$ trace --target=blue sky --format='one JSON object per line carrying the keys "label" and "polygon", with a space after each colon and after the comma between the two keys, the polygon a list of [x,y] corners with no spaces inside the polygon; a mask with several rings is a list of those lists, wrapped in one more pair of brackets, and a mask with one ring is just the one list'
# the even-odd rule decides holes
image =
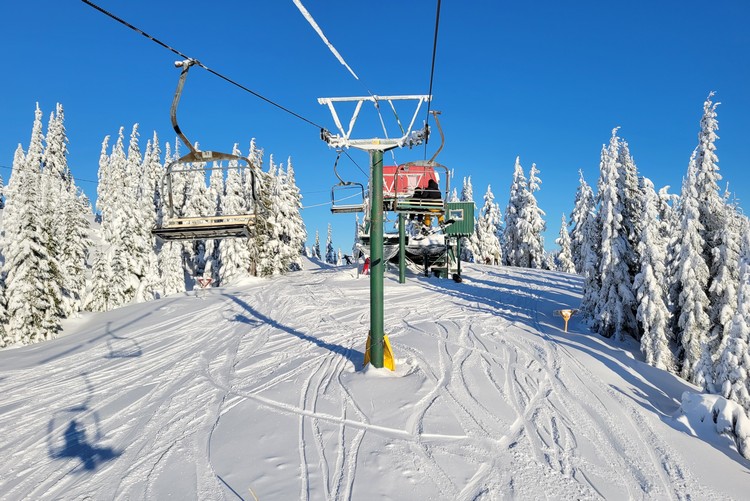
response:
{"label": "blue sky", "polygon": [[[640,171],[659,187],[670,184],[676,193],[696,142],[703,102],[711,90],[717,92],[719,129],[718,155],[721,174],[747,210],[750,197],[750,159],[746,147],[750,133],[750,5],[744,0],[717,1],[711,6],[699,1],[565,2],[444,1],[442,7],[431,108],[440,110],[447,143],[437,160],[455,171],[454,186],[471,174],[478,206],[489,183],[502,210],[506,205],[515,157],[520,156],[525,172],[536,162],[543,183],[536,200],[547,215],[546,247],[553,250],[562,213],[570,214],[581,168],[589,184],[596,185],[600,150],[616,125],[629,144]],[[317,103],[318,97],[367,95],[426,94],[428,90],[436,3],[432,1],[302,1],[361,81],[355,80],[324,45],[291,1],[170,2],[101,0],[96,3],[193,58],[312,121],[334,130],[329,111]],[[5,2],[0,6],[3,71],[0,89],[0,172],[7,183],[16,145],[27,148],[36,104],[40,102],[46,120],[58,101],[64,105],[70,153],[68,162],[81,187],[94,199],[97,164],[103,138],[140,123],[142,147],[156,130],[162,142],[175,141],[168,113],[179,72],[172,65],[177,56],[78,1],[41,0],[36,2]],[[229,150],[236,141],[245,152],[252,137],[279,164],[291,156],[306,207],[303,213],[311,242],[317,228],[324,243],[327,223],[334,225],[334,245],[348,251],[354,232],[353,215],[332,215],[324,205],[336,180],[332,169],[336,153],[320,140],[317,128],[287,114],[199,68],[192,69],[178,114],[183,131],[204,149]],[[376,114],[363,112],[355,131],[365,138],[380,135]],[[398,163],[425,158],[425,148],[394,151]],[[358,167],[346,160],[339,169],[343,177],[366,183]],[[351,150],[352,156],[365,171],[369,161],[365,153]],[[430,156],[439,143],[435,134],[426,152]]]}

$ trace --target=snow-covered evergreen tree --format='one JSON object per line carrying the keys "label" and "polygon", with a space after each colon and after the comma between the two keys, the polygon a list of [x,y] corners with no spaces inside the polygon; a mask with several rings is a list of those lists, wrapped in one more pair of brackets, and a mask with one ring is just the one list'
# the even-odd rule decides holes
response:
{"label": "snow-covered evergreen tree", "polygon": [[158,258],[159,268],[161,280],[161,291],[165,296],[186,291],[186,286],[185,269],[183,263],[183,256],[182,245],[178,242],[166,242],[162,247],[159,253]]}
{"label": "snow-covered evergreen tree", "polygon": [[598,195],[599,201],[598,226],[601,230],[601,259],[599,272],[601,283],[595,315],[598,320],[597,332],[606,337],[613,337],[620,342],[627,334],[637,337],[638,327],[635,316],[636,301],[633,292],[628,263],[628,244],[625,230],[622,225],[624,205],[622,192],[618,190],[618,180],[620,139],[615,128],[608,147],[602,149]]}
{"label": "snow-covered evergreen tree", "polygon": [[92,272],[90,293],[85,302],[85,308],[90,311],[100,312],[107,311],[116,307],[109,289],[108,284],[112,282],[111,260],[104,249],[100,246],[95,250]]}
{"label": "snow-covered evergreen tree", "polygon": [[562,216],[561,226],[558,239],[556,239],[556,244],[560,247],[556,257],[556,268],[560,271],[567,273],[574,273],[576,272],[574,263],[572,258],[571,241],[567,228],[567,223],[565,215],[564,213]]}
{"label": "snow-covered evergreen tree", "polygon": [[300,257],[302,248],[307,237],[305,226],[300,212],[301,206],[301,195],[297,186],[291,158],[288,158],[286,173],[283,168],[279,168],[278,181],[280,189],[279,198],[276,202],[279,208],[279,221],[281,228],[283,250],[289,263],[289,270],[294,271],[300,270],[302,265]]}
{"label": "snow-covered evergreen tree", "polygon": [[312,252],[313,256],[314,257],[320,260],[321,258],[321,254],[320,241],[319,234],[318,230],[316,230],[314,243],[312,248]]}
{"label": "snow-covered evergreen tree", "polygon": [[[460,260],[467,262],[474,262],[474,248],[476,241],[476,233],[469,237],[461,237],[461,253]],[[474,203],[473,196],[473,187],[471,181],[471,177],[463,177],[463,184],[460,199],[461,202],[469,202]],[[474,205],[474,229],[476,226],[476,205]]]}
{"label": "snow-covered evergreen tree", "polygon": [[8,198],[3,220],[4,231],[2,245],[4,260],[2,272],[5,282],[7,309],[6,344],[26,344],[53,338],[60,329],[62,295],[60,288],[59,265],[55,256],[49,253],[43,228],[45,216],[41,195],[44,148],[44,137],[42,129],[42,112],[37,104],[28,152],[25,156],[19,145],[14,158],[14,163],[7,194]]}
{"label": "snow-covered evergreen tree", "polygon": [[[214,162],[213,166],[210,172],[209,185],[205,194],[207,198],[206,205],[213,208],[213,214],[220,214],[222,209],[225,186],[224,181],[223,170],[218,162]],[[210,278],[215,286],[221,285],[220,278],[220,239],[207,239],[205,242],[205,263],[202,275],[206,279]]]}
{"label": "snow-covered evergreen tree", "polygon": [[524,260],[524,256],[528,257],[528,255],[523,247],[522,235],[523,231],[521,227],[524,223],[521,218],[524,208],[523,204],[527,201],[528,184],[523,171],[520,161],[520,157],[516,157],[508,204],[505,211],[505,223],[502,242],[503,250],[504,263],[511,266],[522,266],[522,263],[529,263]]}
{"label": "snow-covered evergreen tree", "polygon": [[729,336],[733,317],[738,305],[737,295],[740,284],[739,277],[741,236],[743,230],[742,217],[735,208],[727,203],[717,209],[724,215],[717,220],[719,227],[715,228],[711,253],[713,267],[710,271],[710,283],[708,291],[711,306],[709,312],[712,326],[708,336],[708,341],[707,345],[713,365],[712,386],[708,388],[712,393],[721,391],[722,382],[716,380],[717,365],[727,340]]}
{"label": "snow-covered evergreen tree", "polygon": [[669,345],[669,310],[667,304],[667,294],[665,268],[664,238],[661,232],[661,224],[658,218],[659,199],[650,180],[644,178],[643,206],[641,211],[642,217],[638,231],[639,235],[640,272],[636,275],[633,286],[636,292],[637,304],[637,318],[642,333],[641,348],[648,364],[664,370],[673,370],[674,363]]}
{"label": "snow-covered evergreen tree", "polygon": [[589,185],[585,181],[582,170],[579,170],[579,185],[576,192],[574,207],[570,217],[570,230],[571,252],[576,272],[581,274],[583,271],[584,224],[590,213],[594,210],[595,204],[593,191]]}
{"label": "snow-covered evergreen tree", "polygon": [[266,211],[265,222],[260,225],[256,224],[257,231],[254,248],[258,258],[252,255],[251,259],[257,259],[257,271],[260,276],[271,276],[283,274],[289,270],[291,261],[289,253],[285,251],[288,244],[288,238],[285,232],[285,216],[279,203],[283,198],[283,188],[277,173],[277,167],[271,154],[269,158],[269,169],[265,174],[263,178],[260,203],[264,206]]}
{"label": "snow-covered evergreen tree", "polygon": [[91,242],[88,237],[90,208],[87,198],[79,193],[67,163],[68,141],[64,125],[64,113],[62,105],[57,104],[56,111],[50,118],[46,139],[47,146],[44,153],[44,168],[42,174],[42,203],[45,214],[44,221],[44,231],[48,251],[57,258],[59,266],[56,275],[62,299],[60,306],[63,317],[67,317],[81,310],[86,284],[86,260]]}
{"label": "snow-covered evergreen tree", "polygon": [[630,152],[628,143],[622,139],[619,147],[617,164],[618,168],[617,190],[622,202],[621,225],[625,245],[624,258],[628,266],[629,280],[632,285],[636,274],[640,273],[640,254],[638,250],[638,245],[641,240],[640,236],[643,206],[643,195],[635,162]]}
{"label": "snow-covered evergreen tree", "polygon": [[546,225],[543,218],[545,214],[539,207],[534,193],[539,190],[541,182],[538,176],[539,171],[533,163],[529,173],[528,191],[521,194],[524,198],[522,205],[522,211],[520,219],[524,222],[518,225],[519,229],[519,234],[525,254],[522,259],[520,265],[540,269],[544,267],[545,257],[543,234],[546,228]]}
{"label": "snow-covered evergreen tree", "polygon": [[737,402],[750,412],[750,234],[745,223],[744,242],[744,249],[740,259],[739,289],[737,296],[737,304],[733,314],[731,326],[723,344],[722,350],[717,368],[717,384],[720,388],[722,395]]}
{"label": "snow-covered evergreen tree", "polygon": [[580,272],[584,278],[583,295],[581,305],[582,314],[587,320],[594,331],[598,331],[600,321],[596,315],[596,308],[598,303],[601,286],[600,266],[601,260],[601,231],[599,227],[599,221],[593,205],[588,213],[584,214],[580,223],[580,264],[581,268]]}
{"label": "snow-covered evergreen tree", "polygon": [[494,201],[494,195],[491,190],[491,186],[489,184],[487,190],[484,196],[484,203],[475,229],[476,241],[474,251],[475,262],[493,265],[501,265],[503,256],[499,238],[502,222],[499,206]]}
{"label": "snow-covered evergreen tree", "polygon": [[704,230],[700,220],[699,203],[696,188],[696,157],[695,152],[691,158],[688,175],[683,182],[681,201],[681,241],[679,261],[677,267],[677,278],[680,283],[680,293],[677,305],[679,313],[678,324],[680,331],[680,343],[681,349],[679,361],[681,377],[702,387],[713,383],[705,378],[710,377],[712,372],[710,356],[706,348],[707,338],[710,327],[709,300],[706,294],[709,278],[709,269],[703,254],[705,243],[703,238]]}
{"label": "snow-covered evergreen tree", "polygon": [[335,264],[337,259],[336,258],[336,254],[333,246],[332,239],[332,228],[329,222],[328,226],[326,246],[326,253],[325,262],[329,264]]}
{"label": "snow-covered evergreen tree", "polygon": [[[227,284],[249,273],[250,257],[250,250],[246,239],[231,238],[221,240],[220,247],[220,255],[221,263],[219,268],[220,274],[220,283]],[[225,186],[225,194],[222,200],[222,214],[244,214],[248,211],[242,174],[237,161],[229,162]],[[237,143],[233,148],[233,154],[239,156],[240,152]]]}

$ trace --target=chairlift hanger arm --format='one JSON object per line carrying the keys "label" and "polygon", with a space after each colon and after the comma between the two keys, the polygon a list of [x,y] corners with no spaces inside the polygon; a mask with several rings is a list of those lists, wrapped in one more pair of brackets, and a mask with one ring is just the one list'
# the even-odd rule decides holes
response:
{"label": "chairlift hanger arm", "polygon": [[[370,96],[318,98],[319,104],[328,106],[336,126],[340,134],[335,135],[324,129],[321,132],[321,138],[333,147],[352,147],[363,150],[377,150],[384,151],[399,147],[418,145],[426,140],[429,133],[428,127],[418,131],[412,131],[415,122],[422,104],[431,100],[431,96],[425,95],[381,96],[370,95]],[[416,100],[417,104],[415,112],[405,132],[396,114],[397,122],[403,133],[402,137],[390,139],[351,139],[351,134],[364,101],[371,102],[377,107],[380,100],[387,100],[394,109],[393,101]],[[335,107],[335,103],[355,102],[356,106],[347,131],[343,126]]]}

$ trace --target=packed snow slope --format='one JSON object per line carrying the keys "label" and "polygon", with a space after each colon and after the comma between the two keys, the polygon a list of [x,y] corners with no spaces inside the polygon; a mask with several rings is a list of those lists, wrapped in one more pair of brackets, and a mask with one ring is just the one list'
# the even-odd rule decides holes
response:
{"label": "packed snow slope", "polygon": [[361,368],[369,320],[369,282],[352,268],[330,268],[309,262],[306,270],[271,280],[250,279],[236,286],[189,293],[74,320],[58,340],[0,352],[0,499],[242,499],[250,500],[387,499],[399,500],[548,499],[747,499],[750,463],[739,455],[730,436],[719,434],[711,418],[710,397],[689,398],[690,410],[682,405],[683,392],[696,393],[688,383],[643,363],[635,343],[617,344],[589,333],[575,315],[566,334],[554,310],[579,305],[581,279],[562,273],[466,265],[463,283],[413,276],[402,286],[391,271],[385,278],[385,323],[398,363],[396,372]]}

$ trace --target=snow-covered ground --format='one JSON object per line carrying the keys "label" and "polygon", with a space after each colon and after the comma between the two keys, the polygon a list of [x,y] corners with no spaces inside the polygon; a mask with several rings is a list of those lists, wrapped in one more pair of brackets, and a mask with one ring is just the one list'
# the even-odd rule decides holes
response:
{"label": "snow-covered ground", "polygon": [[251,279],[232,287],[192,292],[67,322],[62,338],[42,344],[0,352],[0,499],[240,499],[253,500],[330,499],[459,500],[484,499],[746,499],[750,482],[750,462],[739,455],[732,436],[717,433],[710,406],[717,397],[698,397],[690,384],[644,363],[634,342],[619,345],[589,333],[574,315],[565,334],[553,310],[579,305],[581,279],[561,273],[465,265],[463,283],[412,276],[401,286],[391,272],[386,277],[385,323],[398,362],[397,371],[361,369],[369,319],[368,278],[356,278],[355,268],[329,268],[308,262],[307,270],[272,280]]}

